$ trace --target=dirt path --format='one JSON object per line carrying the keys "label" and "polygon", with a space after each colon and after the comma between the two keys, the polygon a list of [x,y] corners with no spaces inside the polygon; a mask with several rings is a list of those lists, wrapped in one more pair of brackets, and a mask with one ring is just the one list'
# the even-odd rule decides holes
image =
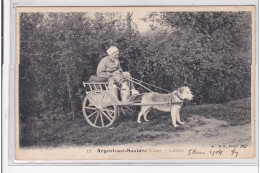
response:
{"label": "dirt path", "polygon": [[150,142],[146,142],[134,143],[128,145],[148,146],[147,145],[151,146],[155,146],[160,145],[160,146],[167,145],[175,146],[196,145],[202,146],[217,145],[221,144],[222,145],[233,145],[250,144],[251,140],[251,125],[249,124],[244,125],[240,126],[230,126],[227,122],[214,119],[215,118],[207,118],[198,115],[194,115],[189,118],[187,123],[183,126],[185,131],[173,132],[145,132],[142,134],[164,134],[166,133],[169,137],[166,139],[158,140]]}

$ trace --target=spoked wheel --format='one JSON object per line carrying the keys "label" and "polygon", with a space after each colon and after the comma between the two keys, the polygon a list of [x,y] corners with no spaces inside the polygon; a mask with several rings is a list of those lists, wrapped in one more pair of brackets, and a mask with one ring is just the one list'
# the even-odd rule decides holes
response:
{"label": "spoked wheel", "polygon": [[117,108],[116,103],[111,95],[106,92],[108,91],[98,90],[94,90],[96,91],[91,91],[84,99],[82,109],[84,117],[90,126],[98,128],[103,128],[111,126],[114,122],[116,118],[117,112]]}
{"label": "spoked wheel", "polygon": [[118,109],[119,115],[132,116],[136,110],[136,106],[128,105],[124,106],[119,106]]}

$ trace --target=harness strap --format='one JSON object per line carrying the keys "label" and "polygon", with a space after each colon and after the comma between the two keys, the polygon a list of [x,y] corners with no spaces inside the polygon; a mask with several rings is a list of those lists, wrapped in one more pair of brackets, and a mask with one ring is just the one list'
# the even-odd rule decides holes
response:
{"label": "harness strap", "polygon": [[149,91],[152,91],[143,85],[141,83],[145,84],[149,86],[151,86],[158,89],[163,91],[170,92],[170,91],[156,86],[142,81],[134,78],[133,77],[129,78],[125,76],[122,76],[125,78],[132,81],[134,83],[138,85],[143,87]]}
{"label": "harness strap", "polygon": [[169,95],[169,99],[170,107],[174,101],[174,99],[173,95],[175,95],[182,101],[181,105],[183,105],[183,103],[184,99],[180,98],[178,94],[172,93],[174,94],[170,93]]}
{"label": "harness strap", "polygon": [[170,108],[172,105],[172,100],[173,98],[171,92],[169,95],[169,100]]}

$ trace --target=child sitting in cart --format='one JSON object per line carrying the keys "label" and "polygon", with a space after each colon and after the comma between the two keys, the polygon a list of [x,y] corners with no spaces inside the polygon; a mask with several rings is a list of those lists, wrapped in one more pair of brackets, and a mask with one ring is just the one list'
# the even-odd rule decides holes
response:
{"label": "child sitting in cart", "polygon": [[108,55],[102,59],[98,65],[97,70],[97,75],[98,77],[102,77],[108,79],[109,85],[109,89],[112,90],[116,98],[118,98],[118,94],[117,96],[118,90],[117,91],[119,85],[121,88],[121,97],[122,101],[126,101],[130,96],[131,95],[139,94],[139,93],[134,87],[133,83],[131,79],[131,74],[128,72],[123,72],[122,67],[121,69],[120,63],[118,59],[119,55],[119,51],[117,47],[111,46],[107,51]]}

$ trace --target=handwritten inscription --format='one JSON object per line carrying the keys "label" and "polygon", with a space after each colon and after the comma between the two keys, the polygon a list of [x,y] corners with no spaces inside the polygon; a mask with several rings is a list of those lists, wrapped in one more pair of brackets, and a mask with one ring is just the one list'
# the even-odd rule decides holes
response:
{"label": "handwritten inscription", "polygon": [[238,150],[237,152],[235,147],[232,151],[231,149],[231,156],[235,156],[236,158],[238,155]]}
{"label": "handwritten inscription", "polygon": [[218,155],[221,156],[223,152],[222,150],[210,150],[211,157],[212,156]]}
{"label": "handwritten inscription", "polygon": [[206,154],[206,153],[202,151],[198,151],[197,149],[191,149],[189,150],[188,151],[188,155],[201,155]]}
{"label": "handwritten inscription", "polygon": [[[214,150],[214,149],[207,151],[200,151],[197,149],[192,149],[188,150],[188,155],[200,155],[211,154],[209,155],[213,157],[216,156],[224,156],[224,153],[228,154],[229,153],[232,155],[230,156],[237,157],[238,157],[239,153],[239,151],[237,151],[237,148],[230,148],[230,150],[225,151],[227,150],[218,149]],[[221,148],[223,148],[222,146]],[[228,146],[227,148],[229,148]]]}

